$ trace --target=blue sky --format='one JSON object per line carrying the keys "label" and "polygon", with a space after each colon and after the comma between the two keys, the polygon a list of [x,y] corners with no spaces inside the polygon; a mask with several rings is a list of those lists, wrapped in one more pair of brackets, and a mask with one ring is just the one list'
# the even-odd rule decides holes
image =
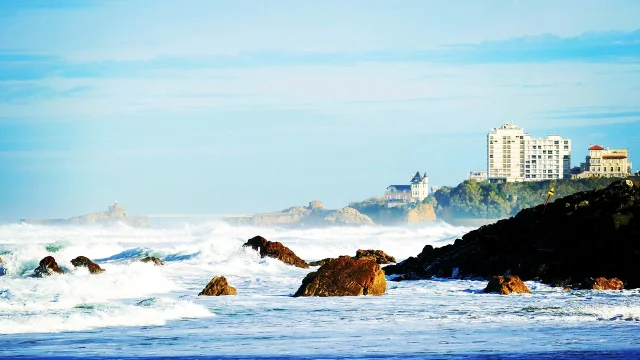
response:
{"label": "blue sky", "polygon": [[351,201],[382,195],[387,184],[407,182],[416,170],[427,171],[432,185],[455,185],[465,178],[468,171],[485,167],[487,130],[512,120],[535,137],[557,132],[574,140],[573,165],[578,165],[590,144],[630,148],[633,160],[640,146],[640,3],[636,1],[403,1],[137,1],[0,1],[0,219],[10,220],[25,217],[63,217],[102,209],[117,199],[132,213],[249,213],[276,210],[318,199],[335,208]]}

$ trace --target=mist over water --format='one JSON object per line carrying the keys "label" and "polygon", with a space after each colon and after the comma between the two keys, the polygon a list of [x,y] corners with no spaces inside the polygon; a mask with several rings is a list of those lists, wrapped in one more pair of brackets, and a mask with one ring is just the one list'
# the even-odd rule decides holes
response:
{"label": "mist over water", "polygon": [[[355,255],[356,249],[380,249],[401,260],[419,253],[425,245],[444,246],[472,229],[440,223],[413,227],[376,227],[305,229],[235,227],[219,222],[190,223],[182,222],[164,228],[138,229],[122,225],[86,227],[49,227],[18,224],[0,225],[0,253],[6,273],[0,280],[0,345],[2,355],[126,356],[188,355],[212,355],[371,356],[389,354],[475,354],[493,351],[534,354],[539,352],[585,350],[636,350],[640,348],[640,294],[637,290],[610,292],[564,291],[533,282],[526,283],[533,291],[532,295],[504,296],[481,293],[486,282],[439,279],[430,281],[388,282],[386,295],[378,297],[327,298],[291,298],[310,269],[299,269],[269,258],[261,259],[254,250],[241,248],[244,242],[257,234],[281,242],[307,261],[342,255]],[[226,276],[230,284],[238,289],[238,296],[202,297],[196,296],[212,277],[217,275]],[[40,279],[30,277],[40,259],[51,254],[69,273]],[[69,260],[81,255],[89,257],[107,271],[93,276],[84,268],[74,269]],[[138,261],[149,255],[160,257],[167,263],[161,267]]]}

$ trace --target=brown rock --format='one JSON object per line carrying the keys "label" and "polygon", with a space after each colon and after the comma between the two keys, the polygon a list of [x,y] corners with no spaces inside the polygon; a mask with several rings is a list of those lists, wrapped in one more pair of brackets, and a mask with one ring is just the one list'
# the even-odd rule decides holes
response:
{"label": "brown rock", "polygon": [[603,277],[599,277],[595,279],[590,279],[580,284],[580,289],[605,290],[624,290],[624,285],[622,281],[616,278],[607,279]]}
{"label": "brown rock", "polygon": [[259,252],[261,257],[270,257],[275,258],[287,264],[302,268],[308,268],[309,266],[305,261],[300,258],[291,250],[279,242],[271,242],[260,236],[256,236],[245,243],[242,247],[250,247]]}
{"label": "brown rock", "polygon": [[381,250],[363,250],[359,249],[356,253],[355,260],[359,259],[366,258],[374,260],[378,264],[384,264],[397,263],[394,257],[389,255],[385,253]]}
{"label": "brown rock", "polygon": [[229,286],[225,277],[223,276],[215,276],[197,296],[211,296],[232,295],[236,295],[237,291],[236,288]]}
{"label": "brown rock", "polygon": [[313,261],[308,263],[309,266],[321,266],[333,260],[335,260],[335,258],[327,258],[316,261]]}
{"label": "brown rock", "polygon": [[60,269],[54,257],[48,256],[41,260],[38,267],[34,271],[33,277],[41,277],[50,275],[56,273],[63,274],[64,270]]}
{"label": "brown rock", "polygon": [[309,273],[303,280],[301,286],[294,296],[347,296],[370,295],[382,295],[386,290],[386,281],[384,272],[376,262],[370,259],[365,259],[355,260],[348,256],[341,256],[320,267],[317,271]]}
{"label": "brown rock", "polygon": [[90,273],[93,274],[97,274],[105,271],[99,265],[93,262],[88,258],[83,256],[79,256],[72,260],[71,261],[72,265],[74,265],[74,267],[86,267],[88,268]]}
{"label": "brown rock", "polygon": [[148,256],[140,260],[145,263],[152,262],[155,264],[153,265],[164,265],[164,262],[158,258],[156,257],[150,256]]}
{"label": "brown rock", "polygon": [[485,293],[496,292],[502,295],[513,293],[529,293],[531,292],[518,276],[512,275],[508,276],[495,276],[490,279],[488,284],[484,291]]}

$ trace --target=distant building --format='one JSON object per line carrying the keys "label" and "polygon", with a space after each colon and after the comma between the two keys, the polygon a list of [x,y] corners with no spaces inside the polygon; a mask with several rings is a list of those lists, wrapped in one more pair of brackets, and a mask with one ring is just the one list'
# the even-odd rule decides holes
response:
{"label": "distant building", "polygon": [[401,202],[405,203],[412,202],[421,201],[428,196],[428,178],[426,174],[422,175],[418,172],[416,172],[409,185],[391,185],[387,187],[385,194],[385,200],[389,202]]}
{"label": "distant building", "polygon": [[430,192],[430,194],[433,194],[440,189],[440,186],[432,186]]}
{"label": "distant building", "polygon": [[632,163],[629,159],[629,149],[607,149],[598,145],[594,145],[589,148],[589,154],[581,165],[580,169],[580,173],[574,175],[575,178],[600,177],[624,177],[633,176]]}
{"label": "distant building", "polygon": [[571,141],[558,135],[548,135],[546,139],[540,138],[533,138],[521,128],[512,124],[506,124],[501,127],[492,129],[487,136],[487,177],[489,182],[507,182],[536,181],[554,179],[569,178],[571,174],[570,160],[571,156]]}
{"label": "distant building", "polygon": [[411,202],[411,185],[391,185],[387,187],[384,198],[385,197],[385,201],[406,202]]}
{"label": "distant building", "polygon": [[488,171],[470,171],[468,176],[468,180],[475,180],[478,182],[486,182],[488,177],[487,172]]}

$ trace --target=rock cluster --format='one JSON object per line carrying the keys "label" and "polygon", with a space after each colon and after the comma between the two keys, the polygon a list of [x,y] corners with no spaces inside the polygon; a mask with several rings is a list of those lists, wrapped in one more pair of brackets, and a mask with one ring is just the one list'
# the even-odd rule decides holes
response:
{"label": "rock cluster", "polygon": [[370,259],[363,259],[355,260],[348,256],[342,256],[328,262],[320,267],[317,271],[309,273],[303,280],[301,286],[297,291],[294,296],[347,296],[370,295],[382,295],[386,290],[386,282],[384,272],[376,262]]}
{"label": "rock cluster", "polygon": [[616,278],[607,279],[603,277],[600,277],[595,279],[588,279],[584,281],[580,285],[579,289],[600,290],[624,290],[624,285],[622,281]]}
{"label": "rock cluster", "polygon": [[623,281],[627,288],[640,288],[640,195],[640,184],[628,180],[615,182],[606,188],[574,194],[550,203],[543,214],[543,205],[520,211],[515,217],[482,227],[465,235],[450,245],[438,248],[427,245],[417,257],[411,257],[401,263],[385,267],[386,274],[399,274],[401,279],[408,279],[455,276],[460,278],[475,277],[487,278],[500,274],[517,274],[524,280],[537,280],[557,286],[578,285],[586,278],[616,277]]}
{"label": "rock cluster", "polygon": [[149,262],[153,262],[155,266],[156,265],[164,265],[164,262],[160,259],[156,257],[152,256],[148,256],[142,259],[141,258],[141,262],[147,263]]}
{"label": "rock cluster", "polygon": [[54,273],[63,274],[64,270],[60,269],[54,257],[50,256],[47,256],[40,261],[38,267],[34,271],[33,277],[42,277],[54,274]]}
{"label": "rock cluster", "polygon": [[370,259],[374,260],[378,264],[384,264],[397,263],[394,257],[387,254],[381,250],[365,250],[359,249],[356,253],[355,259]]}
{"label": "rock cluster", "polygon": [[529,293],[531,292],[518,276],[511,276],[495,276],[490,279],[488,284],[484,291],[486,293],[498,293],[502,295],[505,295],[513,293]]}
{"label": "rock cluster", "polygon": [[88,258],[84,256],[79,256],[71,260],[72,265],[74,265],[74,267],[84,267],[88,268],[89,272],[92,274],[97,274],[105,271],[100,266],[92,261]]}
{"label": "rock cluster", "polygon": [[[395,263],[396,261],[394,257],[387,254],[381,250],[366,250],[358,249],[355,256],[351,258],[355,260],[365,258],[374,260],[378,264],[386,264]],[[309,262],[309,266],[321,266],[336,258],[326,258],[317,261]]]}
{"label": "rock cluster", "polygon": [[291,250],[279,242],[272,242],[260,236],[249,239],[242,247],[250,247],[259,252],[261,257],[270,257],[275,258],[287,264],[302,268],[308,268],[309,266],[305,261],[300,258]]}
{"label": "rock cluster", "polygon": [[197,296],[213,296],[234,295],[238,294],[236,288],[229,286],[227,280],[224,276],[215,276]]}

